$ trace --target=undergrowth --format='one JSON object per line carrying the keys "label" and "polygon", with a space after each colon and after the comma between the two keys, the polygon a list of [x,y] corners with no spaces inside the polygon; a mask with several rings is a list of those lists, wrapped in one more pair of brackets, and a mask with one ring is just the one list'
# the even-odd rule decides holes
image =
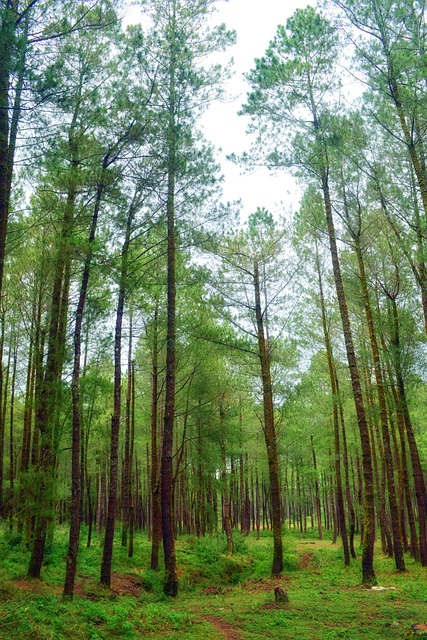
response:
{"label": "undergrowth", "polygon": [[[407,558],[408,573],[396,574],[392,561],[377,551],[375,564],[379,583],[388,589],[374,592],[360,587],[360,560],[353,561],[350,567],[343,567],[342,551],[339,545],[332,545],[330,540],[318,541],[311,532],[303,536],[291,531],[284,531],[284,568],[282,577],[271,579],[272,539],[270,532],[263,532],[258,540],[252,534],[246,537],[234,531],[234,555],[227,555],[224,535],[201,538],[182,536],[177,542],[180,589],[179,598],[171,600],[162,594],[163,574],[149,569],[150,543],[144,533],[136,536],[134,557],[130,560],[117,535],[114,556],[112,590],[98,584],[103,540],[94,538],[91,548],[81,545],[75,598],[71,601],[62,597],[67,541],[67,530],[56,529],[50,539],[41,582],[25,578],[30,553],[20,535],[6,530],[0,531],[0,640],[106,640],[162,637],[177,640],[203,640],[227,637],[217,626],[219,620],[231,627],[240,639],[279,638],[283,640],[379,640],[385,638],[405,640],[413,623],[427,622],[427,571]],[[289,592],[290,604],[275,605],[273,589],[279,584]]]}

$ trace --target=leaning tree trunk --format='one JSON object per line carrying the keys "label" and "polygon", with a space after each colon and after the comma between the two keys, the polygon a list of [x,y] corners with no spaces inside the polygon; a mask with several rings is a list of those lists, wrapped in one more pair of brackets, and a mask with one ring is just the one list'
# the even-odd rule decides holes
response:
{"label": "leaning tree trunk", "polygon": [[359,372],[353,341],[352,332],[342,278],[332,212],[327,169],[322,168],[322,186],[325,214],[327,223],[333,272],[345,343],[348,363],[361,443],[363,476],[364,480],[364,535],[362,549],[362,582],[366,585],[376,584],[376,578],[373,565],[375,534],[375,515],[372,458],[370,444],[369,432],[366,418]]}
{"label": "leaning tree trunk", "polygon": [[405,567],[397,496],[394,475],[392,455],[385,394],[383,376],[377,339],[376,336],[363,259],[359,236],[355,237],[355,247],[359,270],[362,295],[371,347],[380,413],[381,431],[384,448],[384,462],[386,469],[389,503],[391,518],[391,524],[393,540],[393,551],[397,571],[404,571]]}

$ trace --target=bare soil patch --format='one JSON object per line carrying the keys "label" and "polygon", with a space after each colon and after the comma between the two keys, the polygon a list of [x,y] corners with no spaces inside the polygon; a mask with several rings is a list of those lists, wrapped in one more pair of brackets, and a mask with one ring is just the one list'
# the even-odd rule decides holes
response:
{"label": "bare soil patch", "polygon": [[111,591],[118,595],[130,595],[139,598],[142,588],[142,582],[137,577],[127,574],[121,574],[114,572],[111,576]]}
{"label": "bare soil patch", "polygon": [[37,579],[33,579],[21,578],[22,579],[13,580],[13,585],[19,590],[26,592],[30,592],[37,596],[38,595],[54,594],[57,595],[62,591],[60,587],[53,587],[45,583],[41,580]]}
{"label": "bare soil patch", "polygon": [[230,624],[215,616],[206,615],[208,616],[204,616],[204,619],[213,625],[222,635],[226,640],[241,640],[241,633],[234,627]]}

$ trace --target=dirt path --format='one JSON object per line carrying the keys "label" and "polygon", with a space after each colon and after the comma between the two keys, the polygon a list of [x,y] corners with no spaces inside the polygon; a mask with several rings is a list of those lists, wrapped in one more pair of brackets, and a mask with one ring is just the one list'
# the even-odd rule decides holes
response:
{"label": "dirt path", "polygon": [[241,635],[239,631],[237,631],[235,627],[216,616],[207,615],[203,618],[214,626],[222,635],[226,640],[241,640]]}

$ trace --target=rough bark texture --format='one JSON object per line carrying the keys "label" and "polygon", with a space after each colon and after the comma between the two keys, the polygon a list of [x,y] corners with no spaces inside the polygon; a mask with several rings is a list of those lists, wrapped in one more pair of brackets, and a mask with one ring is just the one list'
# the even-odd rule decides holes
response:
{"label": "rough bark texture", "polygon": [[270,359],[269,346],[266,341],[264,332],[263,315],[261,308],[261,297],[259,271],[258,261],[254,260],[254,276],[255,308],[258,343],[262,379],[263,399],[264,432],[267,454],[269,473],[272,515],[272,522],[274,545],[272,575],[279,575],[283,569],[283,557],[282,532],[280,478],[276,435],[274,417],[273,394],[270,369]]}
{"label": "rough bark texture", "polygon": [[152,525],[151,558],[150,565],[152,570],[157,570],[159,565],[159,548],[162,536],[161,508],[160,493],[160,483],[158,457],[158,436],[157,438],[158,424],[157,416],[158,414],[158,301],[156,301],[156,305],[154,313],[153,332],[152,365],[151,432],[151,476],[150,480],[151,490],[151,502],[152,516],[151,521]]}
{"label": "rough bark texture", "polygon": [[9,137],[10,133],[9,116],[9,89],[12,59],[12,46],[14,38],[15,20],[13,8],[3,8],[2,23],[0,29],[0,295],[2,290],[3,275],[5,254],[6,235],[9,212],[10,189],[11,171],[9,151]]}
{"label": "rough bark texture", "polygon": [[372,461],[369,435],[356,356],[354,348],[353,339],[339,260],[330,196],[327,171],[325,168],[322,172],[322,187],[333,269],[336,290],[343,330],[349,369],[361,443],[363,476],[364,480],[364,536],[362,548],[362,582],[367,585],[377,584],[373,565],[375,534],[375,515]]}
{"label": "rough bark texture", "polygon": [[55,445],[55,428],[62,371],[65,354],[65,338],[71,270],[70,244],[74,220],[74,210],[76,194],[75,171],[78,165],[77,149],[73,134],[77,116],[75,112],[69,135],[72,171],[68,188],[67,199],[55,263],[48,337],[46,366],[44,376],[37,389],[40,395],[37,400],[36,427],[39,431],[40,441],[38,500],[38,510],[34,540],[28,571],[29,576],[39,578],[44,555],[47,529],[51,516],[51,504],[54,479]]}
{"label": "rough bark texture", "polygon": [[173,507],[173,466],[172,462],[175,409],[176,355],[176,240],[175,217],[175,189],[177,166],[177,154],[178,132],[176,118],[177,104],[175,78],[177,71],[176,46],[176,5],[172,2],[172,9],[168,27],[169,31],[169,56],[168,121],[167,142],[168,148],[167,169],[168,177],[166,213],[167,221],[167,327],[166,350],[166,371],[164,425],[161,464],[161,494],[163,546],[165,567],[164,594],[174,597],[178,594],[178,584],[174,532]]}
{"label": "rough bark texture", "polygon": [[74,358],[71,388],[72,396],[72,439],[71,498],[69,544],[66,559],[66,571],[63,596],[74,597],[74,586],[77,563],[77,558],[80,535],[82,485],[81,480],[81,419],[80,396],[81,336],[84,311],[90,275],[91,256],[91,250],[95,237],[103,188],[102,179],[98,186],[96,196],[89,237],[89,251],[85,261],[76,313],[74,336]]}
{"label": "rough bark texture", "polygon": [[110,466],[107,516],[100,581],[110,587],[111,579],[111,570],[118,488],[119,442],[121,407],[121,361],[122,327],[127,281],[128,257],[132,225],[138,202],[139,194],[135,194],[133,201],[130,206],[127,219],[125,238],[122,249],[120,281],[116,317],[114,351],[114,389],[113,412],[111,420]]}
{"label": "rough bark texture", "polygon": [[420,561],[423,566],[427,566],[427,514],[426,510],[427,500],[427,493],[420,458],[407,403],[405,386],[402,372],[400,339],[399,318],[396,301],[392,298],[393,334],[393,362],[397,381],[398,401],[398,410],[402,413],[408,442],[413,471],[416,500],[418,509],[419,523],[419,545]]}
{"label": "rough bark texture", "polygon": [[318,276],[320,299],[321,306],[322,324],[329,372],[331,391],[333,402],[333,429],[334,435],[336,494],[339,525],[341,537],[343,542],[344,562],[347,567],[350,563],[350,556],[344,504],[342,484],[340,443],[339,432],[339,417],[338,408],[339,400],[336,374],[333,359],[332,348],[328,329],[322,279],[321,274],[317,248],[316,245],[316,264]]}
{"label": "rough bark texture", "polygon": [[365,271],[362,252],[359,239],[357,236],[355,243],[362,293],[362,297],[364,306],[370,341],[376,381],[380,415],[382,438],[384,449],[384,462],[386,469],[389,503],[391,518],[391,524],[393,540],[393,549],[396,567],[397,571],[404,571],[405,567],[398,505],[394,475],[393,463],[384,386],[378,343],[375,330]]}

